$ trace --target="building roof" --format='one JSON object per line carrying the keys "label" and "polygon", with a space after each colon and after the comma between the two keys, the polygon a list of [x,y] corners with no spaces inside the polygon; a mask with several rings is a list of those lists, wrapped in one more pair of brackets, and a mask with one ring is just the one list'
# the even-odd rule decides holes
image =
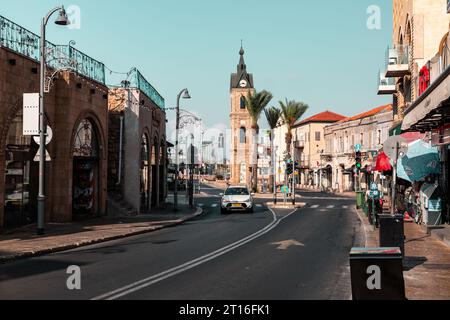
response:
{"label": "building roof", "polygon": [[253,79],[253,75],[247,72],[247,67],[245,63],[244,56],[245,52],[242,45],[239,53],[240,55],[240,60],[238,65],[237,68],[237,73],[233,73],[231,76],[230,86],[232,90],[234,88],[239,88],[243,89],[240,85],[240,81],[242,80],[246,80],[247,82],[247,86],[243,88],[254,88]]}
{"label": "building roof", "polygon": [[388,105],[381,106],[371,110],[352,117],[347,118],[340,121],[338,122],[340,123],[344,123],[363,119],[374,116],[381,113],[391,111],[393,110],[393,108],[392,104],[388,104]]}
{"label": "building roof", "polygon": [[315,122],[324,123],[332,123],[340,121],[347,118],[344,116],[333,112],[327,111],[320,113],[313,116],[304,120],[296,122],[295,126],[300,126],[306,124]]}

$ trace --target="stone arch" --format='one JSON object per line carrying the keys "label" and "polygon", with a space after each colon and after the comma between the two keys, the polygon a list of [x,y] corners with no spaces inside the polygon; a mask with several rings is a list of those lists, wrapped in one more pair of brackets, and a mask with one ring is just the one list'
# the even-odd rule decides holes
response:
{"label": "stone arch", "polygon": [[73,156],[73,149],[76,136],[78,127],[80,126],[81,122],[86,119],[90,120],[93,124],[94,129],[98,139],[99,149],[100,154],[99,156],[100,160],[105,160],[107,156],[107,145],[106,138],[104,133],[104,129],[97,115],[91,111],[87,111],[80,114],[74,124],[71,135],[70,144],[70,151],[69,157],[72,158]]}
{"label": "stone arch", "polygon": [[405,39],[404,39],[407,45],[410,46],[412,45],[412,27],[411,22],[408,15],[407,17],[406,24]]}
{"label": "stone arch", "polygon": [[141,137],[140,160],[140,212],[144,213],[149,211],[151,206],[150,202],[151,196],[151,163],[150,159],[151,155],[151,148],[150,135],[148,134],[148,130],[144,129]]}

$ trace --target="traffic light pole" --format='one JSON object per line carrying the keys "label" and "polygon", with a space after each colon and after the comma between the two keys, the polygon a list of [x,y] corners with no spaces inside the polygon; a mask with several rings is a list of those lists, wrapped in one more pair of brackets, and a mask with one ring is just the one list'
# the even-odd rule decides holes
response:
{"label": "traffic light pole", "polygon": [[292,161],[293,171],[292,176],[293,174],[292,187],[292,191],[293,197],[292,202],[295,207],[296,203],[296,174],[295,157],[295,146],[293,143],[292,150]]}

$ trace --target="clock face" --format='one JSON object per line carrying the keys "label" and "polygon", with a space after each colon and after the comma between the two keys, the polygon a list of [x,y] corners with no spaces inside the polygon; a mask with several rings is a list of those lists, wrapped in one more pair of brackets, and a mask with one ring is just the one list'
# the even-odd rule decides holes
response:
{"label": "clock face", "polygon": [[247,81],[245,80],[241,80],[239,84],[240,87],[243,88],[247,87]]}

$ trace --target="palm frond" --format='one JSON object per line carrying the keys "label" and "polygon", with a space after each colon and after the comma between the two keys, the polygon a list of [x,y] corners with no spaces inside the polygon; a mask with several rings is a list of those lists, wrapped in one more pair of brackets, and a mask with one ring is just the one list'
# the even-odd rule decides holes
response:
{"label": "palm frond", "polygon": [[278,126],[279,122],[280,119],[282,115],[282,111],[280,109],[273,107],[270,108],[265,110],[265,115],[271,129],[273,130]]}
{"label": "palm frond", "polygon": [[246,107],[255,125],[257,125],[261,115],[264,110],[273,98],[273,95],[269,92],[265,90],[253,94],[249,93],[245,100]]}
{"label": "palm frond", "polygon": [[286,98],[286,103],[279,101],[280,107],[282,111],[282,116],[284,121],[290,130],[292,129],[292,128],[295,124],[306,112],[309,108],[309,106],[302,102],[293,101],[295,100],[290,101]]}

